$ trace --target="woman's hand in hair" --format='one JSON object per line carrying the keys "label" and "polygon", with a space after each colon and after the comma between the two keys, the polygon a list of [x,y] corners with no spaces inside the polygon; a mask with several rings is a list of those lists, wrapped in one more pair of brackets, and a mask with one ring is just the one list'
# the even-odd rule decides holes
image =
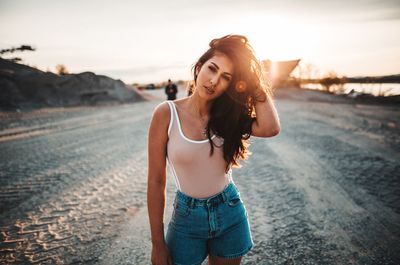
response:
{"label": "woman's hand in hair", "polygon": [[252,94],[252,98],[257,102],[265,102],[267,99],[268,95],[266,91],[262,89],[258,88],[259,89],[255,89]]}
{"label": "woman's hand in hair", "polygon": [[251,135],[258,137],[272,137],[277,135],[280,131],[280,124],[278,114],[275,107],[272,99],[267,92],[260,89],[256,89],[252,95],[255,101],[255,109],[256,115],[255,120],[252,124],[252,131]]}

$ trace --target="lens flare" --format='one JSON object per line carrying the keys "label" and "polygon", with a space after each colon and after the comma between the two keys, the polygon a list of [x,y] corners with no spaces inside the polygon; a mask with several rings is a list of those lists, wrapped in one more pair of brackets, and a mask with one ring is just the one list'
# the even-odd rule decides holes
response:
{"label": "lens flare", "polygon": [[236,91],[240,93],[244,92],[246,90],[247,86],[245,82],[243,81],[238,81],[235,86]]}

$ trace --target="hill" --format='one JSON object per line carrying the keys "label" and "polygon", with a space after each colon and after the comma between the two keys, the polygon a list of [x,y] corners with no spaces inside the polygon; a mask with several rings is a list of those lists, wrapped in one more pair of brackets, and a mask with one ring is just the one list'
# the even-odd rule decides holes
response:
{"label": "hill", "polygon": [[102,75],[97,75],[91,72],[85,72],[77,74],[56,75],[50,72],[46,72],[21,64],[16,63],[6,60],[0,58],[0,89],[1,93],[0,102],[0,109],[5,110],[28,109],[33,109],[45,107],[63,107],[85,105],[93,105],[115,103],[135,102],[143,99],[138,93],[120,80],[116,80]]}

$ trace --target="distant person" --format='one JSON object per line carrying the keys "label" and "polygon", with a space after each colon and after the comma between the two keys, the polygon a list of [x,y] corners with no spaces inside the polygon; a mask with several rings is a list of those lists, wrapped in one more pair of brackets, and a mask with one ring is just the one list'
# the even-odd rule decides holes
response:
{"label": "distant person", "polygon": [[[201,264],[208,255],[210,265],[222,264],[239,265],[242,257],[252,249],[253,242],[249,224],[249,217],[240,193],[232,178],[232,167],[238,167],[240,162],[248,156],[249,137],[272,137],[279,133],[280,125],[270,89],[263,80],[261,64],[256,57],[246,37],[239,35],[230,35],[211,41],[209,49],[202,55],[193,67],[194,90],[192,95],[175,101],[167,101],[160,104],[155,108],[150,125],[148,137],[148,174],[147,201],[152,243],[151,264]],[[168,161],[177,189],[173,205],[173,213],[168,226],[164,226],[164,214],[166,199],[166,165]],[[245,190],[251,198],[251,190]],[[265,144],[257,141],[253,144]],[[244,182],[247,176],[241,176]]]}
{"label": "distant person", "polygon": [[177,88],[176,84],[175,84],[170,80],[172,79],[168,79],[168,83],[165,88],[165,92],[167,96],[167,100],[174,100],[176,99],[176,95],[178,91]]}

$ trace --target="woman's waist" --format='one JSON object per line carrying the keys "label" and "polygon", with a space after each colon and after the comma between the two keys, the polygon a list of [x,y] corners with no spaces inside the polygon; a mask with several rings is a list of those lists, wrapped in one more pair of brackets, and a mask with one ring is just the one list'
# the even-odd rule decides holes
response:
{"label": "woman's waist", "polygon": [[217,194],[221,192],[232,182],[232,178],[230,174],[225,174],[222,176],[212,178],[204,176],[193,176],[195,175],[188,176],[182,175],[178,178],[179,184],[178,190],[184,194],[191,197],[201,199],[208,198]]}
{"label": "woman's waist", "polygon": [[190,204],[193,206],[201,206],[209,204],[217,204],[221,202],[223,202],[230,199],[234,195],[239,193],[236,186],[232,180],[230,180],[220,191],[211,195],[208,195],[204,197],[199,197],[188,194],[186,192],[177,190],[176,195],[176,200],[178,200],[184,203]]}

